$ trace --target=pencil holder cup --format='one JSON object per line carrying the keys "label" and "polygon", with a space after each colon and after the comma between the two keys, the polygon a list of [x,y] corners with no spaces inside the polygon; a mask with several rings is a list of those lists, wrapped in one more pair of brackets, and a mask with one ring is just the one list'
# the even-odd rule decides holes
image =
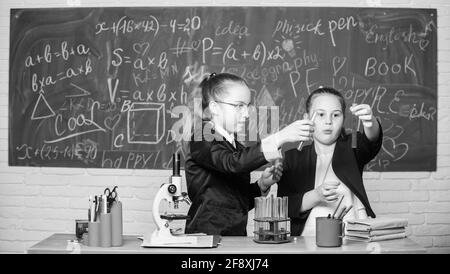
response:
{"label": "pencil holder cup", "polygon": [[121,246],[123,243],[123,229],[122,208],[122,203],[119,201],[112,203],[111,210],[111,216],[112,228],[111,226],[112,232],[112,246]]}
{"label": "pencil holder cup", "polygon": [[330,218],[326,217],[316,217],[316,245],[320,247],[339,247],[342,245],[343,231],[343,223],[341,219]]}
{"label": "pencil holder cup", "polygon": [[100,246],[103,247],[111,247],[112,240],[111,227],[111,213],[101,213],[100,216]]}
{"label": "pencil holder cup", "polygon": [[88,246],[100,246],[100,222],[89,222],[88,225]]}

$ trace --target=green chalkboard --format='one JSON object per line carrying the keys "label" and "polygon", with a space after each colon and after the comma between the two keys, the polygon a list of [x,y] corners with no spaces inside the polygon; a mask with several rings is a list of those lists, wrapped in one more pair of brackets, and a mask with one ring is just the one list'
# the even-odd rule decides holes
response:
{"label": "green chalkboard", "polygon": [[[311,91],[320,86],[332,86],[343,93],[348,103],[366,103],[371,105],[384,130],[383,146],[379,154],[365,169],[376,171],[436,171],[437,110],[437,14],[435,9],[295,7],[115,7],[111,8],[20,9],[11,9],[9,87],[9,164],[23,166],[50,166],[106,168],[163,169],[170,167],[171,153],[180,152],[183,158],[186,152],[181,142],[173,138],[173,126],[188,125],[188,118],[176,111],[177,106],[191,106],[199,82],[210,72],[230,72],[241,76],[248,82],[256,106],[275,106],[279,111],[279,128],[303,116],[306,98]],[[268,115],[261,114],[258,119],[269,119]]]}

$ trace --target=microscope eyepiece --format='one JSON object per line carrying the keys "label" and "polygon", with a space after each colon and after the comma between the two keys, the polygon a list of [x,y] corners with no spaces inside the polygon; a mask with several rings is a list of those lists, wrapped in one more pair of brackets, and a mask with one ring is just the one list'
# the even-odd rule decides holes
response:
{"label": "microscope eyepiece", "polygon": [[180,155],[178,153],[174,153],[173,156],[172,162],[173,166],[173,176],[180,176]]}

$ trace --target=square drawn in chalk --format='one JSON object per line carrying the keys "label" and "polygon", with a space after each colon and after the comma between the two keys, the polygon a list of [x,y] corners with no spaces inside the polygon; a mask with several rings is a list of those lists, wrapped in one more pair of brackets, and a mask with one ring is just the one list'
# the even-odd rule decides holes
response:
{"label": "square drawn in chalk", "polygon": [[127,116],[127,137],[128,143],[143,144],[158,144],[164,136],[165,132],[165,105],[162,103],[132,103]]}

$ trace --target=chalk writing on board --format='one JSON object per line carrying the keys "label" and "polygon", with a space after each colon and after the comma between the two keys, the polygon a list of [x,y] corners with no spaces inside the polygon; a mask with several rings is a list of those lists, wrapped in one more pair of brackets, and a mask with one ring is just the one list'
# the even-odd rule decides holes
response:
{"label": "chalk writing on board", "polygon": [[195,111],[195,100],[201,80],[211,72],[228,72],[241,76],[248,83],[256,109],[252,108],[245,135],[262,137],[303,117],[307,95],[320,86],[332,86],[342,93],[348,105],[353,103],[370,105],[383,128],[383,144],[380,153],[366,166],[367,170],[379,171],[436,170],[437,114],[437,21],[435,9],[260,7],[165,7],[130,8],[12,9],[11,14],[10,67],[10,112],[9,165],[146,169],[170,168],[172,152],[186,156],[186,147],[180,136],[189,137]]}

